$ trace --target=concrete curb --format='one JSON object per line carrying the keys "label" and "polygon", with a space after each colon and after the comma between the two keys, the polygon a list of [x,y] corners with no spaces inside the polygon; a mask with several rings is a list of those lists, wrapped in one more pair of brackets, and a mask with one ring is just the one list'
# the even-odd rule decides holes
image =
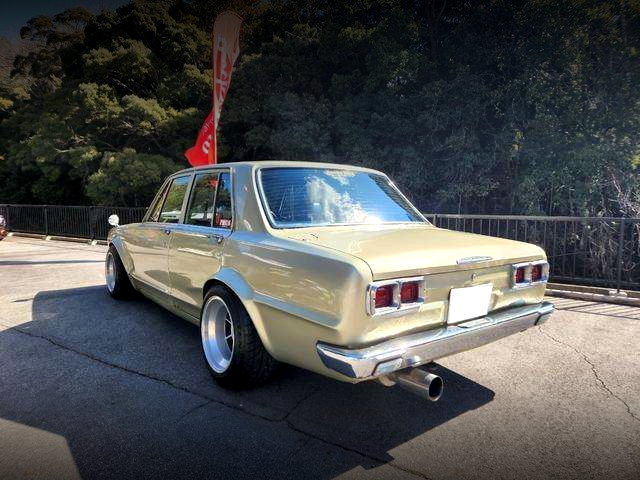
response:
{"label": "concrete curb", "polygon": [[43,240],[45,239],[45,235],[16,232],[10,231],[7,235],[8,237],[15,236],[21,237],[38,239]]}
{"label": "concrete curb", "polygon": [[82,238],[59,236],[50,236],[38,234],[34,234],[19,232],[10,232],[7,236],[12,236],[30,238],[42,240],[47,241],[51,240],[56,241],[61,241],[77,243],[93,245],[107,245],[107,241],[103,240],[94,240]]}
{"label": "concrete curb", "polygon": [[[548,288],[556,290],[569,290],[574,292],[605,295],[614,295],[618,292],[614,289],[594,286],[562,284],[550,282],[548,284]],[[626,290],[621,290],[619,296],[637,299],[640,300],[640,291]]]}
{"label": "concrete curb", "polygon": [[565,298],[585,301],[629,306],[640,307],[640,298],[635,298],[636,292],[630,292],[622,291],[618,294],[589,292],[573,290],[574,285],[561,285],[562,289],[554,288],[556,285],[550,285],[545,292],[545,295],[561,298]]}

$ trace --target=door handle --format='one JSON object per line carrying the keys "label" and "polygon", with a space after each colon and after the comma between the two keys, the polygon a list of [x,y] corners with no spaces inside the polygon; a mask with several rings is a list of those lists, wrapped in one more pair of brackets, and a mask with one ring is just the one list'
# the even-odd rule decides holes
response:
{"label": "door handle", "polygon": [[211,234],[210,233],[209,238],[216,241],[216,243],[221,244],[224,240],[224,236],[219,234]]}
{"label": "door handle", "polygon": [[171,233],[171,229],[165,228],[164,230],[163,228],[163,233],[167,235],[170,235]]}

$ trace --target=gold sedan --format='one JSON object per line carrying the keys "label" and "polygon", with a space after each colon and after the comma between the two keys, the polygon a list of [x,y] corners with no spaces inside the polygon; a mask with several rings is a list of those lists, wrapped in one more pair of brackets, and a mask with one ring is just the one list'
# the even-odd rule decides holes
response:
{"label": "gold sedan", "polygon": [[376,379],[387,385],[397,384],[434,401],[442,392],[442,379],[425,368],[428,363],[526,329],[547,320],[554,306],[542,301],[549,270],[544,251],[532,244],[435,228],[431,225],[383,173],[370,169],[318,163],[269,161],[221,164],[180,171],[165,181],[141,223],[118,226],[118,217],[113,215],[105,268],[108,292],[115,298],[127,297],[135,290],[200,327],[204,358],[213,377],[227,388],[242,388],[266,381],[281,361],[344,381],[354,382]]}

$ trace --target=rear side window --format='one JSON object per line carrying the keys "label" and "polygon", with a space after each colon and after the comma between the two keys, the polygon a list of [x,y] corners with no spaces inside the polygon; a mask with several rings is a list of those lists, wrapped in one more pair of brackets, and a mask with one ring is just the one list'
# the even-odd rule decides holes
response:
{"label": "rear side window", "polygon": [[179,221],[183,202],[189,181],[189,177],[187,176],[175,178],[170,186],[160,213],[159,222],[166,223],[178,223]]}
{"label": "rear side window", "polygon": [[230,229],[232,225],[232,215],[231,184],[230,175],[227,171],[220,174],[218,182],[214,220],[214,226],[220,228],[226,228]]}
{"label": "rear side window", "polygon": [[217,184],[218,186],[218,173],[210,172],[196,175],[192,192],[190,203],[184,223],[190,224],[211,227],[214,214],[214,206]]}

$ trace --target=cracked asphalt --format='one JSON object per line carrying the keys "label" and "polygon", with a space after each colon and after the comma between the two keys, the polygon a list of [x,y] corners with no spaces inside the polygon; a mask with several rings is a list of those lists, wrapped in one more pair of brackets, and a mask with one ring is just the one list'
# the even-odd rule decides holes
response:
{"label": "cracked asphalt", "polygon": [[0,479],[27,478],[317,478],[538,479],[640,479],[640,308],[552,298],[559,309],[546,325],[441,361],[437,367],[445,382],[444,397],[437,403],[425,402],[405,391],[372,383],[351,386],[285,365],[269,385],[245,392],[229,392],[215,386],[201,359],[198,329],[142,298],[125,302],[113,301],[105,292],[102,261],[107,247],[10,237],[0,243]]}

